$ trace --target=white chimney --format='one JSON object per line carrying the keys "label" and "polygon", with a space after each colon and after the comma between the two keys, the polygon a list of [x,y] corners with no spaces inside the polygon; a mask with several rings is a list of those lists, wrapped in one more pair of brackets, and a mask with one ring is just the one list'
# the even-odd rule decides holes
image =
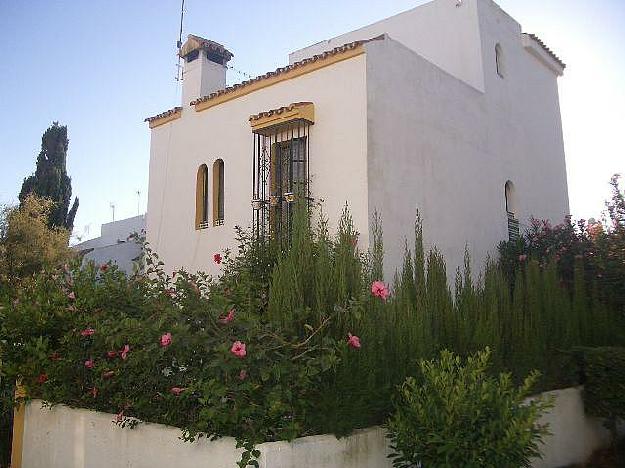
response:
{"label": "white chimney", "polygon": [[194,35],[188,35],[187,40],[182,47],[179,54],[184,60],[182,92],[182,106],[186,107],[194,100],[226,88],[226,78],[227,62],[234,56],[223,45]]}

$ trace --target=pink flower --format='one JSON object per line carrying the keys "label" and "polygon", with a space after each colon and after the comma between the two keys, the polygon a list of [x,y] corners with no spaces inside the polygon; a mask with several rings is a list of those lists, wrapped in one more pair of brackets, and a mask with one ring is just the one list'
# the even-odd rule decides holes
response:
{"label": "pink flower", "polygon": [[234,309],[230,309],[226,316],[219,319],[220,323],[225,324],[229,323],[233,321],[235,316],[235,311]]}
{"label": "pink flower", "polygon": [[98,394],[98,389],[95,387],[93,387],[90,392],[93,398],[96,398]]}
{"label": "pink flower", "polygon": [[119,423],[120,423],[123,421],[124,417],[124,412],[122,409],[116,416],[114,422]]}
{"label": "pink flower", "polygon": [[90,358],[84,362],[84,366],[89,369],[92,369],[94,366],[94,362],[92,358]]}
{"label": "pink flower", "polygon": [[357,336],[350,333],[348,333],[348,346],[349,346],[353,348],[358,349],[361,347],[360,338]]}
{"label": "pink flower", "polygon": [[521,255],[519,255],[519,262],[523,262],[527,260],[527,255],[523,254]]}
{"label": "pink flower", "polygon": [[76,294],[72,291],[68,293],[67,296],[70,300],[74,300],[76,299],[75,295]]}
{"label": "pink flower", "polygon": [[231,353],[240,358],[242,358],[246,356],[246,344],[240,341],[235,341],[232,346],[231,349]]}
{"label": "pink flower", "polygon": [[172,336],[170,332],[166,332],[168,333],[163,334],[160,339],[160,343],[161,347],[166,347],[170,345],[172,341]]}
{"label": "pink flower", "polygon": [[107,357],[110,358],[115,358],[118,354],[118,352],[113,350],[114,351],[108,351],[107,353]]}
{"label": "pink flower", "polygon": [[216,253],[213,255],[213,259],[215,263],[219,265],[222,261],[222,256],[218,253]]}
{"label": "pink flower", "polygon": [[245,380],[247,377],[247,371],[244,369],[242,369],[239,374],[239,379],[241,380]]}
{"label": "pink flower", "polygon": [[48,379],[48,377],[46,373],[42,373],[37,377],[37,381],[40,385],[41,384],[45,383]]}
{"label": "pink flower", "polygon": [[105,272],[109,269],[109,265],[107,264],[103,264],[99,266],[101,267],[99,268],[101,272]]}
{"label": "pink flower", "polygon": [[130,347],[127,343],[120,352],[120,355],[122,360],[126,360],[127,358],[127,356],[130,350]]}
{"label": "pink flower", "polygon": [[373,295],[373,296],[378,297],[385,301],[388,297],[389,296],[389,292],[387,288],[383,282],[379,281],[373,281],[373,282],[371,286],[371,291]]}
{"label": "pink flower", "polygon": [[184,388],[176,387],[172,387],[169,392],[176,396],[178,396],[185,390]]}
{"label": "pink flower", "polygon": [[88,328],[83,330],[80,332],[80,335],[84,337],[91,336],[95,333],[95,330],[92,328]]}

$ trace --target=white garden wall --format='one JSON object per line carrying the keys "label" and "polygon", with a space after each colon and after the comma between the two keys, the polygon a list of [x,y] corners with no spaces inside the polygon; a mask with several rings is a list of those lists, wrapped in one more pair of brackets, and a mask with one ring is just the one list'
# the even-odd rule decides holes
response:
{"label": "white garden wall", "polygon": [[[41,408],[41,401],[33,401],[26,407],[22,455],[22,468],[160,468],[220,468],[235,467],[239,456],[231,437],[213,441],[203,440],[190,444],[179,439],[180,433],[178,429],[155,424],[143,424],[133,430],[120,428],[113,424],[114,415],[59,406],[51,410]],[[306,437],[290,442],[265,443],[260,446],[261,452],[260,467],[269,468],[390,468],[387,444],[382,428],[371,428],[339,440],[329,435]],[[556,397],[556,406],[546,418],[554,435],[549,438],[544,448],[545,458],[534,465],[537,467],[556,467],[583,461],[596,448],[607,442],[607,433],[596,420],[584,416],[580,390],[571,388],[550,393]]]}

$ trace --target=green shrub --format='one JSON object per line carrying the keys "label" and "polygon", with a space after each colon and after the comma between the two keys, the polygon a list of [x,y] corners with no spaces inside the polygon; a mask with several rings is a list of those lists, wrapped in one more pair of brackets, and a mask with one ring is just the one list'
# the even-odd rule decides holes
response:
{"label": "green shrub", "polygon": [[585,411],[589,414],[598,417],[605,418],[605,425],[611,431],[613,444],[617,439],[617,425],[619,420],[625,420],[625,347],[601,347],[597,348],[578,348],[573,351],[577,358],[581,375],[580,380],[584,386],[583,395]]}
{"label": "green shrub", "polygon": [[539,445],[547,431],[546,426],[539,424],[538,419],[550,404],[540,399],[525,400],[537,378],[537,374],[531,373],[520,387],[514,388],[509,374],[501,374],[495,378],[486,372],[491,351],[487,350],[468,357],[464,363],[459,356],[444,350],[438,360],[420,362],[421,374],[418,380],[410,376],[399,389],[394,412],[386,425],[391,443],[393,465],[398,468],[422,467],[426,468],[447,467],[480,467],[507,468],[530,466],[531,458],[540,456]]}

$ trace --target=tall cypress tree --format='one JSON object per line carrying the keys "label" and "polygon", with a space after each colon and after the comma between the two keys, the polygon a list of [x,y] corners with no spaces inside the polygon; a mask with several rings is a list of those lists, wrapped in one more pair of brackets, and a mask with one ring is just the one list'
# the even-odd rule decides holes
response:
{"label": "tall cypress tree", "polygon": [[37,159],[35,173],[24,179],[19,197],[21,204],[30,193],[52,200],[55,204],[50,214],[48,222],[49,226],[66,228],[71,232],[80,200],[76,197],[70,210],[69,207],[72,194],[71,179],[67,174],[66,163],[69,141],[67,137],[67,127],[59,125],[58,122],[53,122],[52,126],[47,129],[43,135],[41,149]]}

